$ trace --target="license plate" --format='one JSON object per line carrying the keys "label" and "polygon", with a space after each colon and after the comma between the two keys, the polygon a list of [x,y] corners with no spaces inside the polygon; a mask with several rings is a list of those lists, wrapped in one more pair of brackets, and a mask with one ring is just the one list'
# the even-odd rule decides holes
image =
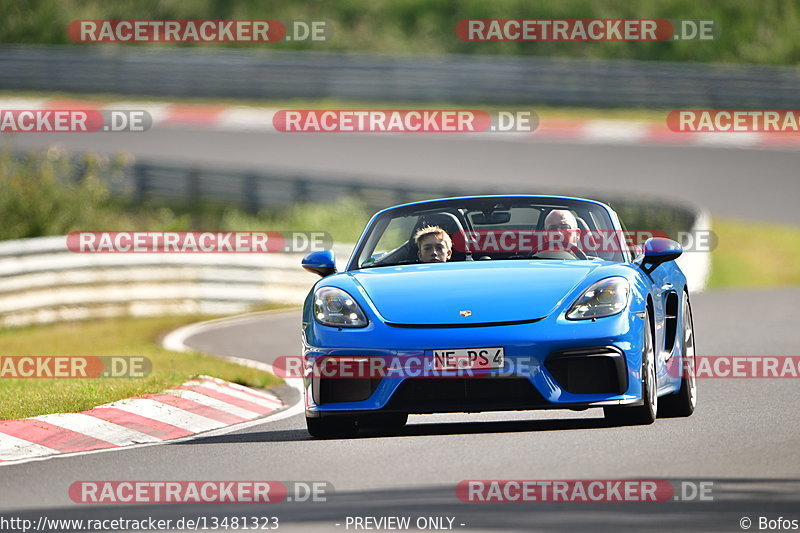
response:
{"label": "license plate", "polygon": [[434,350],[434,359],[433,361],[435,370],[461,370],[490,369],[503,368],[504,364],[504,348],[500,347],[492,348],[458,349],[447,350],[445,349]]}

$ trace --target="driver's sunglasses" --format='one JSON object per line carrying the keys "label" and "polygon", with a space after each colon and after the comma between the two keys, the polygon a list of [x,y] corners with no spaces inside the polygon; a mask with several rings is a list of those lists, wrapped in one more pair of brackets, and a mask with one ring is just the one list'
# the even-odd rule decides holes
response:
{"label": "driver's sunglasses", "polygon": [[577,229],[572,226],[568,224],[555,224],[553,225],[549,225],[546,229],[550,231],[563,230],[570,230]]}

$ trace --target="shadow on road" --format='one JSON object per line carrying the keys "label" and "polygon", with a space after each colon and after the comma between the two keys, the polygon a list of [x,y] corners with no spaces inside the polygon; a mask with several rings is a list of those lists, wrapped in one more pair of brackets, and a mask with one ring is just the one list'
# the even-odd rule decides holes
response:
{"label": "shadow on road", "polygon": [[[467,434],[486,434],[555,431],[601,429],[614,427],[602,418],[583,418],[579,419],[560,419],[497,421],[432,423],[410,424],[399,430],[390,431],[362,430],[354,438],[364,439],[369,438],[436,436]],[[254,431],[246,433],[236,433],[199,438],[177,444],[175,445],[191,445],[217,443],[276,442],[292,442],[312,439],[305,429],[293,429],[291,430]]]}

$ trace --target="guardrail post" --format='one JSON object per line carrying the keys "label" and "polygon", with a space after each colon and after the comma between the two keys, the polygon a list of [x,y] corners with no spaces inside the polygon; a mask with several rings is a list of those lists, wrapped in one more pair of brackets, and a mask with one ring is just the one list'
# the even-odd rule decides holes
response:
{"label": "guardrail post", "polygon": [[301,178],[296,178],[293,180],[294,184],[294,197],[296,202],[300,203],[304,203],[310,201],[310,197],[309,184],[308,180]]}
{"label": "guardrail post", "polygon": [[135,198],[137,202],[142,202],[147,199],[149,186],[149,175],[148,168],[142,164],[136,164],[134,168],[135,192]]}
{"label": "guardrail post", "polygon": [[71,155],[69,158],[69,163],[71,168],[72,174],[72,183],[78,183],[82,180],[86,173],[88,167],[85,156],[79,156]]}
{"label": "guardrail post", "polygon": [[200,202],[201,198],[200,179],[200,171],[196,168],[191,168],[187,175],[187,185],[188,199],[191,206],[197,206]]}
{"label": "guardrail post", "polygon": [[410,191],[402,188],[398,188],[394,190],[395,203],[398,204],[408,203],[410,199]]}
{"label": "guardrail post", "polygon": [[261,205],[258,193],[258,176],[252,173],[249,173],[244,176],[242,183],[242,187],[243,209],[252,213],[257,213],[262,206]]}
{"label": "guardrail post", "polygon": [[347,189],[349,196],[355,199],[362,200],[364,197],[364,185],[354,183],[349,185]]}

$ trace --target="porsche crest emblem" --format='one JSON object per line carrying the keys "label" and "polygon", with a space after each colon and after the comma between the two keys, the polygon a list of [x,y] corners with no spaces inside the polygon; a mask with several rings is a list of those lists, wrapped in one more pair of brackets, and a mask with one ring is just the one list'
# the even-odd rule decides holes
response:
{"label": "porsche crest emblem", "polygon": [[471,310],[462,310],[461,309],[460,314],[463,317],[467,317],[471,316],[472,312]]}

